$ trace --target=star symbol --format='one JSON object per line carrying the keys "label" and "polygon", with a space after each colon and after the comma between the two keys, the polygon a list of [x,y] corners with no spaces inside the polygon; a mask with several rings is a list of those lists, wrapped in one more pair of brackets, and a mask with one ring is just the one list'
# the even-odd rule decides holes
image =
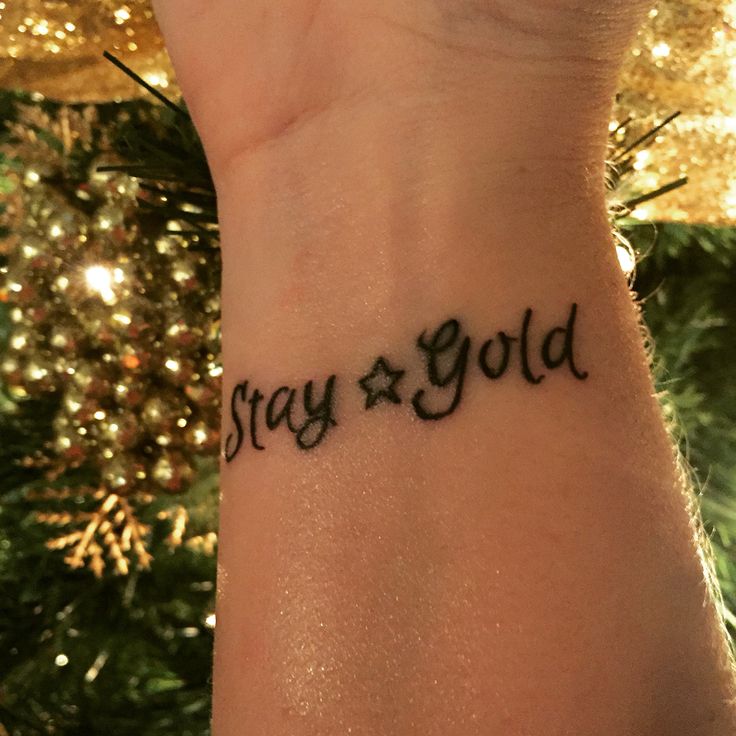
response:
{"label": "star symbol", "polygon": [[399,369],[393,370],[383,357],[378,357],[369,373],[357,382],[366,394],[366,400],[365,409],[370,409],[383,400],[398,404],[402,402],[396,391],[397,384],[406,371]]}

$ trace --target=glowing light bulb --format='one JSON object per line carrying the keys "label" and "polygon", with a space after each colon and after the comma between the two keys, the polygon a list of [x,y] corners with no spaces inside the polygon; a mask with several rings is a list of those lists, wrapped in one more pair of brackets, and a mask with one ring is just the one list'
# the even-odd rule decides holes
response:
{"label": "glowing light bulb", "polygon": [[85,277],[89,288],[99,294],[105,302],[109,302],[114,301],[115,296],[112,290],[112,275],[109,269],[100,265],[88,267],[85,271]]}
{"label": "glowing light bulb", "polygon": [[732,182],[730,186],[723,196],[723,204],[727,215],[733,218],[736,214],[736,182]]}
{"label": "glowing light bulb", "polygon": [[671,51],[671,47],[665,42],[661,42],[652,47],[651,53],[653,57],[657,59],[665,58],[669,56]]}
{"label": "glowing light bulb", "polygon": [[116,20],[116,23],[121,24],[126,21],[130,19],[130,12],[127,6],[123,6],[114,11],[114,16]]}
{"label": "glowing light bulb", "polygon": [[651,215],[649,208],[645,206],[641,206],[636,208],[631,212],[631,216],[635,219],[642,220],[649,220]]}
{"label": "glowing light bulb", "polygon": [[616,247],[616,251],[620,267],[627,276],[633,273],[635,266],[635,259],[633,251],[629,248],[624,247],[623,245],[617,244]]}
{"label": "glowing light bulb", "polygon": [[169,86],[168,76],[163,72],[158,73],[156,72],[150,72],[143,75],[145,79],[150,85],[165,88]]}
{"label": "glowing light bulb", "polygon": [[650,159],[651,154],[649,150],[642,150],[636,154],[634,163],[633,168],[638,171],[642,169],[646,166]]}
{"label": "glowing light bulb", "polygon": [[736,2],[730,2],[724,10],[724,19],[727,24],[732,25],[736,24]]}

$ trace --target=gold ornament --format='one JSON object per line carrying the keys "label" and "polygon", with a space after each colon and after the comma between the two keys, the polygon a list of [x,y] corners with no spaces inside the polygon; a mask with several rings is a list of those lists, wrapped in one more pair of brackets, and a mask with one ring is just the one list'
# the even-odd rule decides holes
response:
{"label": "gold ornament", "polygon": [[[80,511],[73,513],[38,513],[38,520],[43,523],[56,526],[70,526],[74,529],[46,542],[49,549],[66,551],[65,561],[73,568],[79,568],[87,564],[97,577],[101,577],[106,566],[105,555],[112,561],[115,570],[120,574],[128,574],[131,559],[134,555],[139,566],[145,569],[149,567],[152,558],[146,547],[145,540],[150,531],[150,527],[140,522],[133,507],[127,499],[118,494],[97,489],[90,494],[99,504],[93,512]],[[52,494],[46,493],[47,499]]]}
{"label": "gold ornament", "polygon": [[[30,464],[45,468],[50,481],[79,466],[96,473],[100,484],[75,490],[82,503],[95,499],[98,509],[60,517],[43,513],[39,517],[44,523],[69,525],[75,528],[50,542],[49,547],[66,550],[70,566],[86,565],[100,576],[110,558],[117,573],[127,572],[131,558],[146,566],[148,525],[139,522],[136,514],[161,493],[179,494],[188,491],[195,479],[194,456],[216,458],[219,442],[220,346],[211,337],[219,334],[219,316],[218,277],[215,269],[202,269],[202,255],[189,251],[186,236],[162,236],[166,223],[146,219],[148,231],[139,224],[136,197],[140,192],[137,182],[122,174],[96,176],[86,185],[69,179],[70,158],[49,142],[54,138],[68,146],[91,146],[96,120],[93,109],[72,110],[62,107],[57,117],[23,104],[20,123],[13,126],[18,143],[3,152],[25,165],[14,177],[16,187],[8,213],[14,223],[7,272],[0,276],[0,297],[8,302],[12,328],[7,351],[0,361],[1,374],[13,398],[42,397],[54,392],[60,398],[46,457],[26,458]],[[92,166],[115,159],[104,153]],[[155,244],[164,241],[173,244],[170,251]],[[48,136],[37,136],[34,129],[47,131]]]}
{"label": "gold ornament", "polygon": [[117,408],[107,414],[100,426],[100,437],[105,444],[113,448],[128,450],[135,447],[140,441],[142,433],[140,425],[134,413]]}
{"label": "gold ornament", "polygon": [[152,478],[163,488],[168,492],[173,493],[177,493],[185,490],[193,475],[193,468],[189,465],[181,454],[171,451],[163,450],[153,465],[151,472]]}

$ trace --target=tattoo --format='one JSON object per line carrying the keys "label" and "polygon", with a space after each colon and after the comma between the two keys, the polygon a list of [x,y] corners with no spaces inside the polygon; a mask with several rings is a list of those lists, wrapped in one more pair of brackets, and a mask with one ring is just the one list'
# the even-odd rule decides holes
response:
{"label": "tattoo", "polygon": [[521,334],[521,351],[522,373],[524,377],[528,382],[536,385],[542,382],[545,377],[544,374],[535,376],[530,367],[529,363],[528,344],[529,330],[533,313],[533,309],[529,308],[525,312]]}
{"label": "tattoo", "polygon": [[359,380],[358,384],[366,394],[365,409],[370,409],[383,400],[398,404],[402,402],[397,392],[397,384],[406,371],[402,370],[392,370],[385,358],[379,357],[375,362],[370,372]]}
{"label": "tattoo", "polygon": [[[267,395],[246,380],[236,384],[231,394],[230,411],[233,430],[227,435],[223,451],[226,461],[231,462],[241,450],[247,435],[254,450],[264,450],[263,431],[274,432],[283,425],[293,435],[296,446],[303,450],[311,450],[322,443],[332,428],[336,426],[337,374],[330,374],[319,388],[315,380],[308,380],[301,389],[302,410],[297,410],[299,389],[284,384],[272,392],[264,404]],[[422,421],[438,421],[454,413],[461,403],[468,370],[472,370],[473,341],[469,335],[464,335],[460,320],[451,317],[432,332],[423,330],[414,343],[424,363],[423,375],[414,375],[415,383],[410,403],[411,410]],[[588,378],[589,372],[578,368],[574,349],[575,327],[579,305],[572,303],[565,326],[556,326],[547,332],[537,353],[541,365],[533,361],[532,341],[533,308],[525,309],[518,336],[502,331],[482,343],[474,360],[481,375],[494,382],[508,374],[518,352],[519,371],[523,380],[534,386],[541,384],[551,372],[566,366],[574,378],[581,381]],[[403,403],[399,386],[408,370],[395,367],[382,355],[374,359],[369,371],[355,382],[364,397],[363,409],[369,411],[382,404],[399,405]],[[249,412],[247,424],[240,412]]]}
{"label": "tattoo", "polygon": [[307,383],[304,390],[304,407],[308,417],[296,434],[296,443],[300,449],[311,449],[320,443],[330,427],[337,424],[333,416],[333,409],[334,385],[337,377],[333,374],[327,379],[322,398],[315,406],[312,395],[313,389],[313,380]]}
{"label": "tattoo", "polygon": [[453,319],[447,321],[436,331],[431,339],[427,341],[424,331],[417,340],[417,347],[424,353],[429,380],[432,386],[443,388],[454,382],[454,392],[449,407],[444,410],[433,412],[424,407],[421,402],[427,390],[421,389],[416,392],[412,399],[412,405],[418,417],[425,420],[438,420],[454,412],[460,402],[466,372],[471,341],[469,337],[462,338],[452,361],[452,366],[442,375],[440,364],[448,351],[452,350],[460,335],[461,328],[457,320]]}
{"label": "tattoo", "polygon": [[[574,376],[583,381],[589,374],[585,371],[579,371],[575,365],[573,347],[574,327],[577,310],[577,304],[573,304],[567,324],[565,328],[556,327],[549,332],[545,338],[542,350],[542,355],[543,361],[546,367],[551,370],[557,368],[567,360],[571,371]],[[550,350],[554,339],[557,334],[564,336],[564,340],[562,349],[559,358],[553,359],[550,355]]]}
{"label": "tattoo", "polygon": [[[231,434],[226,438],[224,455],[228,462],[233,459],[240,449],[243,439],[243,429],[237,409],[237,400],[239,395],[241,401],[245,403],[248,385],[248,381],[236,385],[232,393],[230,405],[232,420],[235,426],[235,434]],[[235,440],[235,445],[232,449],[228,449],[233,439]]]}
{"label": "tattoo", "polygon": [[[265,424],[269,431],[276,430],[284,421],[289,431],[294,435],[297,446],[301,449],[307,450],[315,447],[323,440],[329,429],[337,424],[334,415],[335,387],[337,377],[333,373],[325,382],[321,399],[314,397],[314,381],[308,381],[303,388],[303,396],[304,418],[299,422],[295,415],[294,404],[298,390],[284,385],[274,391],[269,400],[265,412]],[[254,389],[251,398],[247,400],[248,380],[236,385],[232,393],[230,405],[232,423],[235,429],[227,436],[223,454],[227,462],[231,462],[241,449],[245,435],[241,418],[238,411],[238,403],[250,405],[250,437],[252,448],[263,451],[264,446],[259,443],[257,436],[258,423],[257,418],[259,404],[265,396],[258,389]],[[285,394],[286,399],[277,411],[276,406]]]}
{"label": "tattoo", "polygon": [[498,333],[498,339],[501,345],[502,355],[497,368],[492,368],[488,362],[488,356],[494,341],[493,339],[488,339],[481,347],[478,358],[480,367],[485,376],[493,380],[500,378],[508,369],[511,353],[512,344],[518,338],[510,337],[502,331]]}
{"label": "tattoo", "polygon": [[[296,389],[289,388],[288,386],[282,386],[273,393],[268,403],[266,411],[266,425],[270,431],[277,428],[281,422],[285,420],[290,431],[295,434],[300,430],[293,424],[292,413],[292,409],[296,394]],[[287,398],[280,410],[275,413],[275,407],[282,394],[286,394]]]}

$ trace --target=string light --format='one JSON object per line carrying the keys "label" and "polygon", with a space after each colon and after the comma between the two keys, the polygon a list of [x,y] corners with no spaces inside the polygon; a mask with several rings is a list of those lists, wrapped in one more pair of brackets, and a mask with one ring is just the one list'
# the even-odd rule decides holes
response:
{"label": "string light", "polygon": [[98,265],[88,267],[85,271],[85,276],[88,287],[93,291],[98,293],[107,304],[115,301],[115,295],[111,288],[113,280],[111,271],[106,267]]}
{"label": "string light", "polygon": [[106,651],[102,651],[96,658],[93,663],[85,674],[84,678],[87,683],[92,683],[97,677],[100,671],[104,666],[110,654]]}
{"label": "string light", "polygon": [[115,22],[118,24],[122,24],[130,19],[130,10],[126,5],[114,11]]}

